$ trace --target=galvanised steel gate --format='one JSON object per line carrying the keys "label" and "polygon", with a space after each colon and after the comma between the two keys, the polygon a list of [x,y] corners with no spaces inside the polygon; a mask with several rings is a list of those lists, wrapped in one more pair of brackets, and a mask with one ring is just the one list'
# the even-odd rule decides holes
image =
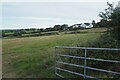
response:
{"label": "galvanised steel gate", "polygon": [[[55,75],[62,78],[65,78],[65,76],[62,76],[64,75],[58,73],[57,71],[61,71],[72,74],[84,77],[85,78],[91,78],[100,79],[92,76],[87,75],[86,73],[86,69],[89,69],[102,72],[107,73],[108,73],[120,76],[120,70],[114,71],[102,69],[96,68],[91,67],[87,66],[87,60],[99,61],[104,62],[112,63],[116,63],[120,65],[120,60],[112,60],[108,59],[110,60],[105,59],[101,59],[88,57],[86,56],[90,53],[87,53],[88,50],[94,50],[92,51],[97,50],[101,50],[114,51],[118,51],[116,52],[120,54],[120,49],[112,48],[94,48],[80,47],[74,47],[60,46],[56,46],[55,49]],[[58,49],[71,49],[80,50],[80,49],[84,51],[84,57],[70,55],[62,54],[61,55],[58,51]],[[83,59],[84,63],[84,65],[80,65],[72,63],[65,62],[62,60],[57,60],[57,57],[73,58],[78,59]],[[69,70],[61,68],[62,67],[57,66],[57,64],[61,64],[70,66],[79,67],[83,68],[83,74]],[[120,57],[119,54],[118,57]],[[120,67],[119,65],[118,67]]]}

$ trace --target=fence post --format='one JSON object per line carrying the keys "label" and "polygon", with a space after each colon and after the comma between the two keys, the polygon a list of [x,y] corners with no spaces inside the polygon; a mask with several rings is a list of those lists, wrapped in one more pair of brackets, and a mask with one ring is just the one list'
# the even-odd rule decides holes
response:
{"label": "fence post", "polygon": [[84,60],[84,80],[86,77],[86,59],[87,51],[85,47],[85,49]]}

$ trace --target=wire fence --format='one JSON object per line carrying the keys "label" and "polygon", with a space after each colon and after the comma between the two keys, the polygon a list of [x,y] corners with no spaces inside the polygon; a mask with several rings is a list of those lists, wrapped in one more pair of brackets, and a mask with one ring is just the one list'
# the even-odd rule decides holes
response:
{"label": "wire fence", "polygon": [[[115,75],[114,76],[116,75],[120,77],[120,70],[119,66],[120,64],[119,55],[117,54],[120,54],[120,49],[112,48],[95,48],[79,47],[74,47],[60,46],[56,46],[55,49],[55,75],[62,78],[66,78],[66,74],[68,73],[79,76],[85,78],[93,78],[98,79],[103,77],[96,77],[92,75],[92,77],[90,74],[89,76],[87,72],[89,71],[89,75],[90,73],[91,75],[92,73],[91,71],[91,74],[90,71],[89,70],[92,70],[99,72],[107,73],[111,75]],[[112,59],[103,59],[97,57],[101,57],[99,56],[96,57],[98,58],[91,57],[87,56],[90,54],[91,51],[92,55],[96,55],[98,54],[92,52],[95,52],[96,49],[99,54],[98,50],[99,51],[110,51],[108,52],[110,53],[106,52],[107,54],[111,53],[109,54],[117,55],[118,57],[114,59],[110,60]],[[101,64],[105,63],[107,66],[107,62],[108,63],[111,63],[109,67],[109,64],[108,64],[109,69],[111,65],[111,69],[115,65],[115,66],[117,70],[111,71],[113,70],[108,69],[108,68],[104,69],[105,66],[101,66],[96,64],[99,62],[104,62]],[[94,66],[92,67],[88,65],[87,65],[89,61],[96,61],[98,62],[94,64],[101,67],[102,68],[97,67],[99,68],[95,68]],[[78,68],[78,69],[77,68],[74,72],[74,70],[72,70],[76,68],[73,68],[73,67],[74,67]],[[76,53],[80,55],[72,55]],[[82,52],[83,52],[83,55],[79,53]],[[106,54],[104,53],[102,53],[101,55]],[[69,67],[70,65],[71,67],[72,65],[72,68],[70,67],[70,70]],[[77,58],[79,61],[76,61]],[[70,76],[68,77],[72,77],[74,76]],[[69,53],[70,54],[67,54],[65,53]],[[97,76],[97,73],[94,74],[94,75],[96,74]],[[73,53],[70,53],[71,51]],[[83,61],[80,61],[81,59]],[[92,64],[94,63],[92,62],[91,62]],[[79,68],[81,68],[83,69],[79,69]],[[81,63],[79,64],[76,63]],[[116,63],[114,64],[112,63]],[[61,72],[63,73],[60,73]]]}

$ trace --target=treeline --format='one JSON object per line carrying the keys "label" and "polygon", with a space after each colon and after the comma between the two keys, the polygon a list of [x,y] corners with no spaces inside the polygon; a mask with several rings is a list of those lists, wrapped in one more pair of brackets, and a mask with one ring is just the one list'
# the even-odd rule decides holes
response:
{"label": "treeline", "polygon": [[58,35],[59,33],[58,32],[70,31],[75,30],[81,29],[85,29],[86,28],[79,26],[74,26],[79,24],[77,24],[70,26],[66,25],[68,24],[64,24],[62,25],[55,25],[53,28],[51,27],[43,29],[43,28],[38,29],[36,28],[25,29],[21,29],[7,30],[2,30],[2,37],[24,37],[37,36],[51,35]]}
{"label": "treeline", "polygon": [[[70,26],[67,25],[69,24],[58,25],[60,24],[56,25],[52,26],[54,27],[44,28],[46,29],[42,28],[39,29],[35,28],[25,29],[21,29],[7,30],[2,30],[2,36],[0,36],[4,38],[5,37],[24,37],[37,36],[52,35],[57,35],[60,33],[58,32],[70,31],[79,30],[89,28],[100,27],[107,27],[109,23],[108,21],[102,20],[101,21],[96,23],[94,19],[92,22],[93,23],[88,23],[74,24]],[[106,26],[105,25],[106,23]]]}
{"label": "treeline", "polygon": [[58,32],[56,31],[47,32],[43,30],[43,31],[40,29],[18,29],[16,30],[3,30],[2,33],[2,38],[7,37],[27,37],[38,36],[51,35],[58,35]]}

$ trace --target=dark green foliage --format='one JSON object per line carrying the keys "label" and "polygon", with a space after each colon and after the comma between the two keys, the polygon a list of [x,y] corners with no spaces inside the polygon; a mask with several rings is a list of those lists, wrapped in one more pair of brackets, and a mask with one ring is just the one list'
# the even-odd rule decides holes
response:
{"label": "dark green foliage", "polygon": [[120,44],[120,7],[118,7],[114,8],[113,4],[111,4],[108,2],[107,1],[108,8],[104,10],[106,11],[104,12],[100,12],[99,16],[102,18],[101,23],[100,21],[99,25],[104,27],[108,27],[110,32],[111,32],[111,36],[117,40],[118,44]]}
{"label": "dark green foliage", "polygon": [[102,35],[97,39],[94,41],[88,41],[88,42],[84,44],[80,44],[83,46],[90,47],[88,46],[94,47],[107,48],[119,48],[120,46],[120,45],[112,36],[111,38],[110,32],[108,32]]}
{"label": "dark green foliage", "polygon": [[113,25],[112,21],[103,20],[103,19],[95,25],[97,26],[95,27],[102,27],[111,28],[112,26],[110,25]]}
{"label": "dark green foliage", "polygon": [[119,43],[120,45],[120,8],[119,7],[115,9],[114,12],[111,17],[113,24],[113,30],[110,32],[113,34],[111,34]]}
{"label": "dark green foliage", "polygon": [[92,22],[93,27],[97,26],[96,25],[96,23],[94,19]]}
{"label": "dark green foliage", "polygon": [[13,36],[18,37],[20,37],[22,35],[20,30],[16,30],[13,35]]}
{"label": "dark green foliage", "polygon": [[62,24],[64,25],[56,25],[52,28],[56,31],[64,31],[68,29],[68,25],[66,24]]}
{"label": "dark green foliage", "polygon": [[112,36],[118,43],[119,45],[120,43],[120,7],[118,7],[114,8],[113,4],[110,4],[108,1],[107,3],[108,7],[107,10],[106,8],[104,12],[100,12],[99,16],[102,18],[101,22],[97,24],[102,27],[108,27],[109,28],[110,36]]}

